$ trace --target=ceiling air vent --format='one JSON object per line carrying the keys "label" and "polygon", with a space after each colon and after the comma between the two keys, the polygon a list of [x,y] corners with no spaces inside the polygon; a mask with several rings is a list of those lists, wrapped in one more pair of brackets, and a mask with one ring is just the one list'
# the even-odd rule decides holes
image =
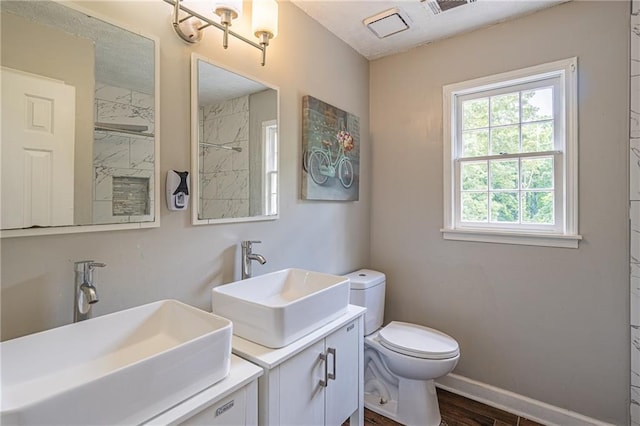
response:
{"label": "ceiling air vent", "polygon": [[408,20],[402,16],[401,12],[397,7],[368,18],[363,21],[364,25],[379,38],[384,38],[389,36],[409,29]]}
{"label": "ceiling air vent", "polygon": [[477,0],[420,0],[434,15],[436,15],[454,8],[462,6],[466,4],[475,2]]}

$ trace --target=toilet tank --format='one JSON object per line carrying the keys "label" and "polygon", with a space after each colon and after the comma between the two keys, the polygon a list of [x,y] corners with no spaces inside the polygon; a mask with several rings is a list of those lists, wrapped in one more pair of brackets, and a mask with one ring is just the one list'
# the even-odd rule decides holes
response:
{"label": "toilet tank", "polygon": [[386,285],[384,273],[366,269],[361,269],[346,275],[350,280],[350,303],[354,305],[365,307],[367,310],[364,316],[364,335],[370,334],[382,326],[384,314],[385,291]]}

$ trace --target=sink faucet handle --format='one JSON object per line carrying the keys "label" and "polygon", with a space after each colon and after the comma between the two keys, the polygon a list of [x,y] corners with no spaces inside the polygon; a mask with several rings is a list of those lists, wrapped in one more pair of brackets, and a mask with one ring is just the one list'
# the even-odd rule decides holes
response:
{"label": "sink faucet handle", "polygon": [[243,241],[242,242],[242,246],[248,249],[251,249],[253,243],[254,244],[262,243],[263,242],[259,240],[245,240]]}
{"label": "sink faucet handle", "polygon": [[108,266],[104,263],[96,262],[93,260],[85,260],[81,261],[75,262],[76,267],[76,271],[80,273],[80,277],[81,282],[91,284],[92,286],[93,280],[93,270],[98,267],[104,267]]}

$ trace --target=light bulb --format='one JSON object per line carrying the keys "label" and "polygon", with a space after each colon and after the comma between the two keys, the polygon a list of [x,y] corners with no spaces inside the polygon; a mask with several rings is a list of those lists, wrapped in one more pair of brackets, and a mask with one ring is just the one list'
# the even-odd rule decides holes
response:
{"label": "light bulb", "polygon": [[278,28],[278,5],[276,0],[253,0],[252,5],[252,29],[255,35],[263,40],[262,34],[267,34],[267,39],[274,38],[277,36]]}
{"label": "light bulb", "polygon": [[230,19],[236,19],[242,17],[242,0],[212,0],[212,10],[219,16],[224,19],[224,15],[228,14]]}

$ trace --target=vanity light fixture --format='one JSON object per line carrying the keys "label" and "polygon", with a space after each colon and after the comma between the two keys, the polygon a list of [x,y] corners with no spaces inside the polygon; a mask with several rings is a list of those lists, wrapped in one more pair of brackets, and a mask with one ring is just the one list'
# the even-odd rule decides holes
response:
{"label": "vanity light fixture", "polygon": [[172,25],[178,36],[183,40],[189,43],[196,43],[201,40],[203,30],[208,27],[214,27],[223,31],[223,48],[228,48],[228,36],[230,35],[258,49],[262,52],[261,66],[266,64],[266,49],[269,44],[270,39],[275,38],[277,34],[278,18],[278,5],[276,0],[252,0],[252,28],[254,35],[258,38],[258,42],[249,39],[229,29],[233,20],[242,17],[242,0],[212,0],[212,11],[220,17],[220,24],[185,6],[182,0],[163,0],[174,7],[173,20]]}
{"label": "vanity light fixture", "polygon": [[278,21],[278,5],[276,0],[253,0],[252,7],[252,30],[255,36],[259,38],[259,42],[262,47],[262,65],[264,65],[266,58],[266,48],[269,44],[270,39],[277,37]]}
{"label": "vanity light fixture", "polygon": [[242,0],[214,0],[212,3],[212,9],[214,13],[220,17],[220,22],[224,27],[223,46],[226,50],[228,46],[228,40],[229,28],[232,24],[232,20],[240,18],[242,15]]}

